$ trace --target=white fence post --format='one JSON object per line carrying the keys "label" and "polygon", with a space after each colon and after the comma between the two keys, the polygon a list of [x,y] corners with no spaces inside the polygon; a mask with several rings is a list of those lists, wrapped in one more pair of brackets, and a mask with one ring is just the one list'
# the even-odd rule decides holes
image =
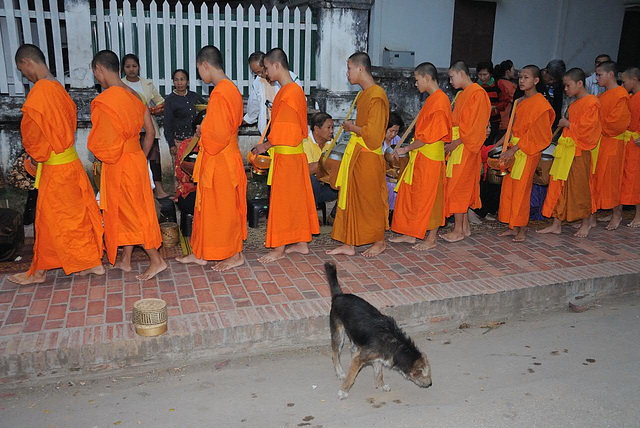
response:
{"label": "white fence post", "polygon": [[[94,86],[94,79],[90,67],[93,55],[91,32],[89,0],[78,0],[66,2],[66,9],[65,13],[67,30],[67,34],[73,35],[67,38],[69,56],[70,82],[72,88],[90,88]],[[59,59],[56,57],[56,65]],[[62,56],[59,60],[62,63]]]}

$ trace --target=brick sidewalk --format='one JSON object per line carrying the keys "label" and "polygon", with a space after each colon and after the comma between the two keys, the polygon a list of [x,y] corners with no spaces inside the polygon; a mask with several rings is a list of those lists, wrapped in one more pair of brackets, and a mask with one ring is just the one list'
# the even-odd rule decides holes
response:
{"label": "brick sidewalk", "polygon": [[[218,273],[198,265],[184,266],[172,260],[168,269],[152,280],[140,283],[134,276],[146,268],[146,263],[134,263],[134,272],[126,273],[111,269],[102,277],[68,277],[60,270],[50,272],[45,284],[19,287],[7,281],[5,275],[0,276],[0,378],[19,377],[59,367],[110,366],[122,365],[129,349],[134,354],[162,351],[162,346],[182,346],[185,352],[205,346],[201,334],[212,335],[208,340],[229,343],[256,340],[264,330],[232,330],[237,327],[261,326],[274,329],[283,321],[325,320],[331,304],[323,267],[324,261],[333,260],[338,264],[338,274],[344,291],[359,294],[378,307],[396,307],[466,296],[487,295],[548,284],[622,274],[640,273],[640,229],[621,228],[609,233],[599,226],[588,240],[574,238],[568,226],[560,236],[531,234],[526,244],[512,244],[510,240],[483,231],[462,242],[453,244],[441,242],[436,250],[417,254],[407,244],[392,245],[381,257],[370,259],[359,256],[327,256],[321,248],[313,248],[309,256],[296,255],[265,267],[256,261],[259,253],[247,253],[248,264],[229,273]],[[146,297],[163,298],[169,305],[169,332],[157,338],[143,338],[136,335],[130,321],[133,302]],[[56,352],[78,350],[77,356],[67,361]],[[191,342],[176,345],[172,338],[196,337]],[[305,335],[304,325],[298,324],[295,331],[280,333]],[[431,322],[439,321],[438,314],[431,314]]]}

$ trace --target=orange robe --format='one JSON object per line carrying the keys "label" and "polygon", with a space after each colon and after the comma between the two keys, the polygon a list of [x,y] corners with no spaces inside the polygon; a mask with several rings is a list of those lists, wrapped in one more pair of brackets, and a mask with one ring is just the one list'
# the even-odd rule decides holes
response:
{"label": "orange robe", "polygon": [[[373,243],[384,239],[384,233],[388,226],[388,191],[386,185],[386,166],[384,157],[373,152],[381,148],[385,136],[389,113],[389,103],[385,92],[380,86],[375,85],[362,91],[356,105],[357,113],[355,125],[361,127],[362,137],[367,147],[356,145],[351,160],[348,172],[348,183],[345,210],[338,207],[332,231],[332,238],[345,244],[357,246]],[[344,191],[341,187],[340,192]]]}
{"label": "orange robe", "polygon": [[598,98],[593,95],[589,95],[575,101],[569,106],[568,115],[570,126],[563,129],[562,137],[574,139],[576,145],[575,156],[567,180],[555,180],[551,177],[543,207],[542,214],[546,217],[553,217],[563,221],[571,222],[591,216],[592,210],[591,184],[592,178],[592,166],[590,150],[596,147],[601,135],[600,112],[600,104]]}
{"label": "orange robe", "polygon": [[242,251],[243,241],[247,236],[247,226],[246,215],[247,211],[246,196],[247,179],[238,145],[237,131],[243,120],[243,102],[241,94],[230,80],[225,79],[218,83],[210,94],[208,110],[215,113],[205,116],[201,127],[200,148],[194,172],[194,180],[197,184],[191,244],[195,257],[207,260],[220,260],[228,258]]}
{"label": "orange robe", "polygon": [[[34,256],[28,275],[32,275],[37,270],[48,270],[62,267],[65,273],[69,274],[101,265],[103,250],[103,234],[102,221],[93,190],[81,161],[77,158],[67,163],[55,164],[42,164],[36,210]],[[40,79],[30,90],[22,110],[23,116],[21,124],[22,142],[27,154],[37,162],[45,162],[57,154],[61,154],[74,146],[77,119],[76,106],[62,85],[55,81]]]}
{"label": "orange robe", "polygon": [[512,131],[514,137],[520,139],[517,143],[519,148],[526,156],[526,162],[521,177],[517,180],[512,177],[513,171],[503,178],[498,215],[499,222],[508,223],[509,228],[526,226],[529,222],[530,212],[530,201],[534,174],[541,157],[542,150],[549,146],[552,136],[551,127],[555,118],[555,114],[551,106],[542,94],[538,93],[532,97],[523,99],[517,105]]}
{"label": "orange robe", "polygon": [[601,114],[602,136],[596,165],[593,194],[595,209],[612,209],[620,204],[620,196],[622,184],[625,146],[623,141],[620,137],[629,127],[631,119],[629,107],[629,94],[623,87],[619,86],[613,89],[608,90],[599,96],[601,105]]}
{"label": "orange robe", "polygon": [[[640,147],[634,141],[633,135],[630,141],[626,142],[623,179],[620,199],[620,203],[626,205],[635,205],[640,204]],[[631,132],[640,133],[640,91],[632,96],[630,102],[631,122],[628,130]]]}
{"label": "orange robe", "polygon": [[102,163],[100,190],[100,207],[103,211],[106,248],[109,262],[115,264],[118,246],[141,245],[146,249],[158,248],[162,242],[154,201],[146,158],[141,148],[139,135],[143,125],[146,106],[131,92],[121,87],[115,86],[107,89],[97,96],[91,103],[91,112],[92,128],[88,138],[88,148]]}
{"label": "orange robe", "polygon": [[319,234],[319,224],[306,156],[302,148],[302,140],[308,136],[307,113],[306,98],[300,86],[293,82],[284,86],[279,90],[273,103],[271,124],[268,139],[273,146],[286,146],[283,150],[299,147],[299,153],[290,154],[278,153],[278,147],[272,148],[273,155],[270,174],[272,175],[269,210],[266,237],[266,246],[271,248],[294,243],[311,241],[313,234]]}
{"label": "orange robe", "polygon": [[[416,155],[411,185],[402,180],[398,189],[391,229],[395,232],[420,239],[424,238],[427,230],[432,230],[444,225],[444,188],[445,166],[444,160],[433,160],[419,151]],[[432,145],[438,142],[447,143],[451,141],[452,114],[449,100],[442,90],[438,90],[427,98],[418,116],[415,128],[415,138],[426,145]],[[438,151],[444,159],[444,149]]]}
{"label": "orange robe", "polygon": [[452,118],[454,127],[459,127],[459,136],[464,146],[461,163],[453,166],[452,176],[445,179],[445,213],[446,217],[456,213],[466,213],[470,207],[474,209],[481,208],[480,191],[479,185],[482,163],[480,151],[486,139],[486,133],[491,111],[491,105],[487,92],[477,84],[473,83],[463,90],[456,98]]}

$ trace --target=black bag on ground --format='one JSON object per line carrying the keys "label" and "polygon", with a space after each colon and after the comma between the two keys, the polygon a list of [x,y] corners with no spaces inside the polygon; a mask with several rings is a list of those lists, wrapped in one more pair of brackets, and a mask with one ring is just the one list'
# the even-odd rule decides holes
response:
{"label": "black bag on ground", "polygon": [[23,247],[24,240],[23,214],[15,210],[6,208],[0,208],[0,261],[13,261]]}

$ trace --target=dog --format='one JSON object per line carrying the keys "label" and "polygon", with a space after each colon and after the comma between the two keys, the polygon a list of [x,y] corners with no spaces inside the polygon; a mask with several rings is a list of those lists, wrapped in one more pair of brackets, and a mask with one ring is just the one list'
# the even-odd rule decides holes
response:
{"label": "dog", "polygon": [[[330,315],[330,324],[333,365],[338,379],[345,379],[337,395],[341,399],[345,399],[362,367],[371,364],[374,370],[375,386],[389,392],[391,388],[384,383],[382,370],[383,366],[398,371],[402,376],[423,388],[432,386],[431,368],[426,355],[420,352],[416,345],[399,327],[393,318],[384,315],[365,300],[353,294],[343,294],[337,278],[336,266],[330,262],[324,264],[331,292],[332,300]],[[341,365],[340,358],[346,335],[352,343],[351,364],[347,375]]]}

